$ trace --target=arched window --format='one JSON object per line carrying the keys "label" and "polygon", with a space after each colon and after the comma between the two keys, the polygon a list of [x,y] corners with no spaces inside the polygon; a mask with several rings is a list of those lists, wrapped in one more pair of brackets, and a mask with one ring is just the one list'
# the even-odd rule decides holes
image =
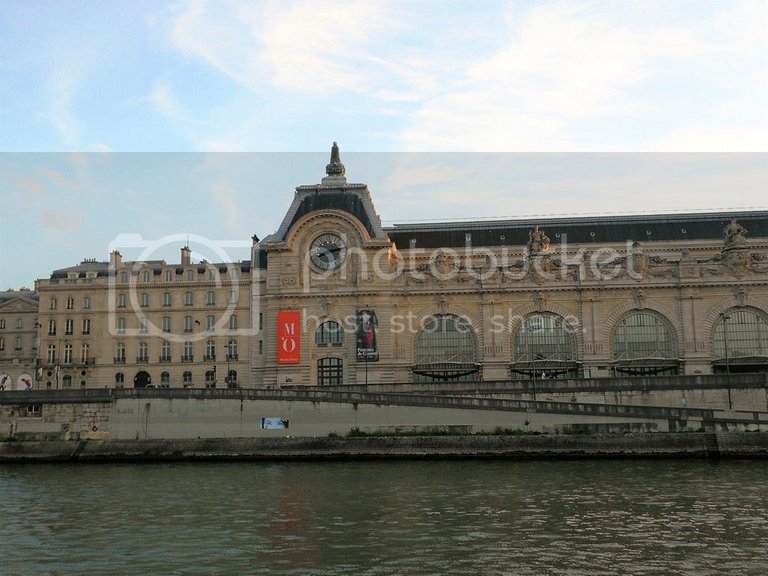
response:
{"label": "arched window", "polygon": [[62,380],[62,384],[63,388],[71,388],[72,386],[72,376],[70,375],[64,375]]}
{"label": "arched window", "polygon": [[118,372],[115,376],[115,386],[118,388],[122,388],[124,385],[124,375],[122,372]]}
{"label": "arched window", "polygon": [[537,314],[527,318],[520,326],[514,335],[514,358],[511,367],[513,377],[527,379],[574,378],[579,376],[579,364],[577,357],[576,339],[572,329],[561,316],[549,314]]}
{"label": "arched window", "polygon": [[207,370],[205,373],[205,386],[208,388],[216,388],[216,373],[215,369],[213,370]]}
{"label": "arched window", "polygon": [[185,371],[183,374],[183,384],[185,388],[194,386],[193,385],[192,376],[192,372],[190,371]]}
{"label": "arched window", "polygon": [[343,383],[343,362],[341,358],[328,357],[330,358],[320,358],[317,363],[317,371],[318,385],[324,386],[333,385],[339,385]]}
{"label": "arched window", "polygon": [[316,329],[315,336],[315,341],[318,346],[337,345],[343,344],[344,331],[337,322],[330,320],[324,322]]}
{"label": "arched window", "polygon": [[233,388],[237,387],[238,383],[237,371],[231,368],[228,372],[227,379],[226,383],[228,388]]}
{"label": "arched window", "polygon": [[477,379],[479,372],[477,345],[475,333],[469,322],[465,318],[451,315],[444,315],[433,318],[423,327],[416,340],[415,349],[415,363],[412,369],[415,382],[449,381],[472,381]]}
{"label": "arched window", "polygon": [[170,385],[170,377],[169,372],[165,371],[161,373],[161,387],[168,388]]}
{"label": "arched window", "polygon": [[614,331],[611,342],[612,350],[612,365],[616,373],[632,375],[673,375],[679,373],[679,364],[676,340],[672,327],[665,319],[651,312],[644,311],[631,313],[619,322]]}
{"label": "arched window", "polygon": [[765,316],[752,309],[732,309],[720,315],[714,329],[712,338],[713,362],[713,369],[714,373],[735,372],[768,372],[768,321]]}

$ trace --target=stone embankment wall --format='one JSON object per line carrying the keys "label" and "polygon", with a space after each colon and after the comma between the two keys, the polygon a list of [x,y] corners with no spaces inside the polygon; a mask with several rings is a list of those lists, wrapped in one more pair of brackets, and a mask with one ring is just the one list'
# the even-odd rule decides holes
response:
{"label": "stone embankment wall", "polygon": [[77,442],[0,442],[0,462],[74,462],[222,460],[341,460],[345,459],[514,458],[610,458],[653,457],[660,458],[683,457],[714,458],[768,458],[768,433],[669,433],[661,434],[458,436],[384,437],[355,437],[169,440],[102,441],[84,440]]}

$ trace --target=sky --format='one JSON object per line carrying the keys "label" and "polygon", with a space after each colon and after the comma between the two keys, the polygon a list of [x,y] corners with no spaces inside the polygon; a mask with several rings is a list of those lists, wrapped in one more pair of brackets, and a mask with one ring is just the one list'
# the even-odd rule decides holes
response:
{"label": "sky", "polygon": [[275,2],[98,2],[0,1],[0,289],[32,287],[36,279],[89,258],[104,260],[116,244],[154,242],[159,256],[175,262],[185,237],[224,241],[231,259],[246,259],[251,235],[266,236],[277,228],[298,185],[320,182],[333,140],[339,142],[349,181],[367,183],[384,224],[404,221],[601,213],[700,211],[768,207],[768,2],[615,0],[610,2],[568,1]]}

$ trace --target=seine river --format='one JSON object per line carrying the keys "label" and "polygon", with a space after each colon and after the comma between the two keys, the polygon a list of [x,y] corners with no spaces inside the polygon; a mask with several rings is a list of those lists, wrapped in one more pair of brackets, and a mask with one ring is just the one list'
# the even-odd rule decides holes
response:
{"label": "seine river", "polygon": [[4,575],[206,574],[493,575],[590,574],[726,575],[768,573],[768,461],[722,461],[716,464],[701,460],[547,461],[395,461],[307,463],[201,463],[98,465],[0,465],[0,572]]}

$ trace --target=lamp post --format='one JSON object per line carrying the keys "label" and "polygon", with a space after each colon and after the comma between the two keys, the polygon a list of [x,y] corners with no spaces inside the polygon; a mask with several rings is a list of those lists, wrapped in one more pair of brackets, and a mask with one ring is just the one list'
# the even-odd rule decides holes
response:
{"label": "lamp post", "polygon": [[726,374],[726,385],[728,398],[729,410],[733,410],[732,409],[731,385],[729,355],[728,334],[727,321],[731,319],[731,316],[721,312],[720,316],[723,324],[725,354]]}

